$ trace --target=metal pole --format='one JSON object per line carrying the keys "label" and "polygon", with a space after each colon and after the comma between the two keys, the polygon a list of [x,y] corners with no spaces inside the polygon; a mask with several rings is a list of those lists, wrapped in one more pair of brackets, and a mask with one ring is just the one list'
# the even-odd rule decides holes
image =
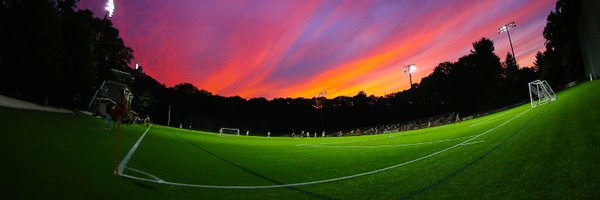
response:
{"label": "metal pole", "polygon": [[170,126],[170,122],[171,110],[171,105],[169,105],[168,118],[168,126]]}
{"label": "metal pole", "polygon": [[96,99],[97,95],[99,91],[99,90],[103,88],[106,82],[107,81],[103,81],[99,89],[97,89],[92,98],[88,106],[88,110],[91,111],[91,107],[93,103]]}
{"label": "metal pole", "polygon": [[120,157],[119,153],[120,139],[120,132],[121,116],[119,115],[116,120],[116,136],[115,155],[115,164],[113,174],[118,176],[120,175],[119,173]]}
{"label": "metal pole", "polygon": [[412,78],[411,74],[413,73],[409,73],[410,89],[411,88],[412,88],[413,83],[412,82]]}
{"label": "metal pole", "polygon": [[508,34],[509,42],[511,47],[512,55],[513,53],[513,58],[515,61],[516,63],[516,56],[514,52],[514,48],[513,47],[511,38],[509,30],[507,28],[506,32],[507,30],[507,36]]}
{"label": "metal pole", "polygon": [[532,92],[531,88],[532,86],[530,82],[528,85],[529,89],[529,93],[531,106],[533,108],[534,106]]}
{"label": "metal pole", "polygon": [[538,84],[536,89],[538,93],[538,97],[539,101],[538,100],[538,105],[541,105],[542,101],[542,96],[541,98],[540,94],[541,96],[540,91],[541,93],[540,88],[540,84],[539,86]]}

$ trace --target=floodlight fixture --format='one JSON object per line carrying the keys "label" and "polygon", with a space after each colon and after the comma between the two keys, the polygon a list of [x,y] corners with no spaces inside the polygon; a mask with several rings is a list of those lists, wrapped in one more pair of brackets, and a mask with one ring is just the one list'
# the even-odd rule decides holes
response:
{"label": "floodlight fixture", "polygon": [[416,65],[414,64],[409,64],[411,65],[407,65],[403,67],[403,73],[405,74],[409,74],[415,71],[416,69]]}
{"label": "floodlight fixture", "polygon": [[107,16],[110,17],[112,17],[115,9],[114,1],[112,0],[108,0],[105,8],[107,12]]}
{"label": "floodlight fixture", "polygon": [[498,29],[498,34],[501,34],[502,32],[506,32],[510,29],[516,27],[516,23],[514,21],[512,22],[502,26],[499,28]]}
{"label": "floodlight fixture", "polygon": [[416,72],[416,65],[414,64],[409,64],[411,65],[407,65],[403,67],[403,72],[404,74],[408,74],[409,75],[410,87],[412,88],[413,83],[412,82],[412,75],[411,75],[415,70]]}
{"label": "floodlight fixture", "polygon": [[515,60],[516,63],[516,55],[515,55],[509,30],[512,28],[516,27],[516,23],[514,21],[510,23],[509,23],[498,28],[498,34],[500,34],[504,32],[508,32],[507,33],[509,40],[509,42],[510,44],[513,57]]}
{"label": "floodlight fixture", "polygon": [[323,91],[319,93],[319,97],[325,97],[327,93],[326,91]]}

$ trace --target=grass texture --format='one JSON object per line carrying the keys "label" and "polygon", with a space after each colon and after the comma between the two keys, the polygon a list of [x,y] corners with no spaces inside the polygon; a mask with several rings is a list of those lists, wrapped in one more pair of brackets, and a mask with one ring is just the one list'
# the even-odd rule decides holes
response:
{"label": "grass texture", "polygon": [[[127,165],[124,174],[147,179],[152,178],[135,170],[151,174],[169,183],[226,187],[222,188],[187,187],[132,179],[112,175],[114,159],[115,133],[104,131],[102,119],[90,117],[22,110],[0,107],[0,199],[132,198],[219,199],[439,199],[443,198],[464,199],[536,199],[575,198],[596,199],[600,197],[600,110],[600,81],[585,83],[559,93],[556,101],[533,109],[527,104],[512,109],[475,119],[448,125],[418,130],[378,135],[348,137],[306,138],[238,136],[184,130],[156,125],[152,126]],[[122,159],[146,129],[142,124],[122,127],[120,155]],[[274,186],[288,184],[299,184],[294,186],[270,188],[252,188],[256,186]],[[246,186],[250,188],[233,189],[228,186]]]}

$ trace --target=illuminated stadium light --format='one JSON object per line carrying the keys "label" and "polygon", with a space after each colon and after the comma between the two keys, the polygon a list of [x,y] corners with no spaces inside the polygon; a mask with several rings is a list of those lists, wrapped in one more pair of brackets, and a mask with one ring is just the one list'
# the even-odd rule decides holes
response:
{"label": "illuminated stadium light", "polygon": [[406,74],[410,74],[416,70],[416,65],[414,64],[409,64],[411,65],[404,66],[403,69],[403,73]]}
{"label": "illuminated stadium light", "polygon": [[509,30],[512,28],[516,27],[516,25],[514,21],[510,23],[509,23],[498,28],[498,34],[500,34],[504,32],[508,32],[507,33],[509,40],[509,42],[511,47],[512,55],[516,63],[516,55],[515,55]]}
{"label": "illuminated stadium light", "polygon": [[325,97],[327,93],[326,91],[323,91],[319,93],[319,97]]}
{"label": "illuminated stadium light", "polygon": [[501,34],[502,32],[506,32],[510,29],[516,27],[516,23],[514,21],[510,23],[502,26],[499,28],[498,29],[498,34]]}
{"label": "illuminated stadium light", "polygon": [[114,2],[113,0],[108,0],[108,1],[105,8],[107,12],[108,17],[112,17],[115,9]]}
{"label": "illuminated stadium light", "polygon": [[404,74],[408,74],[409,75],[410,87],[412,88],[413,83],[412,82],[412,78],[411,74],[415,71],[416,71],[416,66],[415,64],[411,64],[403,67],[403,72]]}

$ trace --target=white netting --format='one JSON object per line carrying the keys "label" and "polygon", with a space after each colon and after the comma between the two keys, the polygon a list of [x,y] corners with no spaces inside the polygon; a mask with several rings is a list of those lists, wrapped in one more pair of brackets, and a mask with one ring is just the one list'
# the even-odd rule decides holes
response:
{"label": "white netting", "polygon": [[233,128],[221,128],[219,131],[220,134],[226,134],[239,135],[240,131],[239,129]]}
{"label": "white netting", "polygon": [[550,86],[546,81],[534,80],[536,81],[533,81],[528,84],[530,97],[531,105],[532,109],[540,105],[553,101],[557,98],[556,95]]}

